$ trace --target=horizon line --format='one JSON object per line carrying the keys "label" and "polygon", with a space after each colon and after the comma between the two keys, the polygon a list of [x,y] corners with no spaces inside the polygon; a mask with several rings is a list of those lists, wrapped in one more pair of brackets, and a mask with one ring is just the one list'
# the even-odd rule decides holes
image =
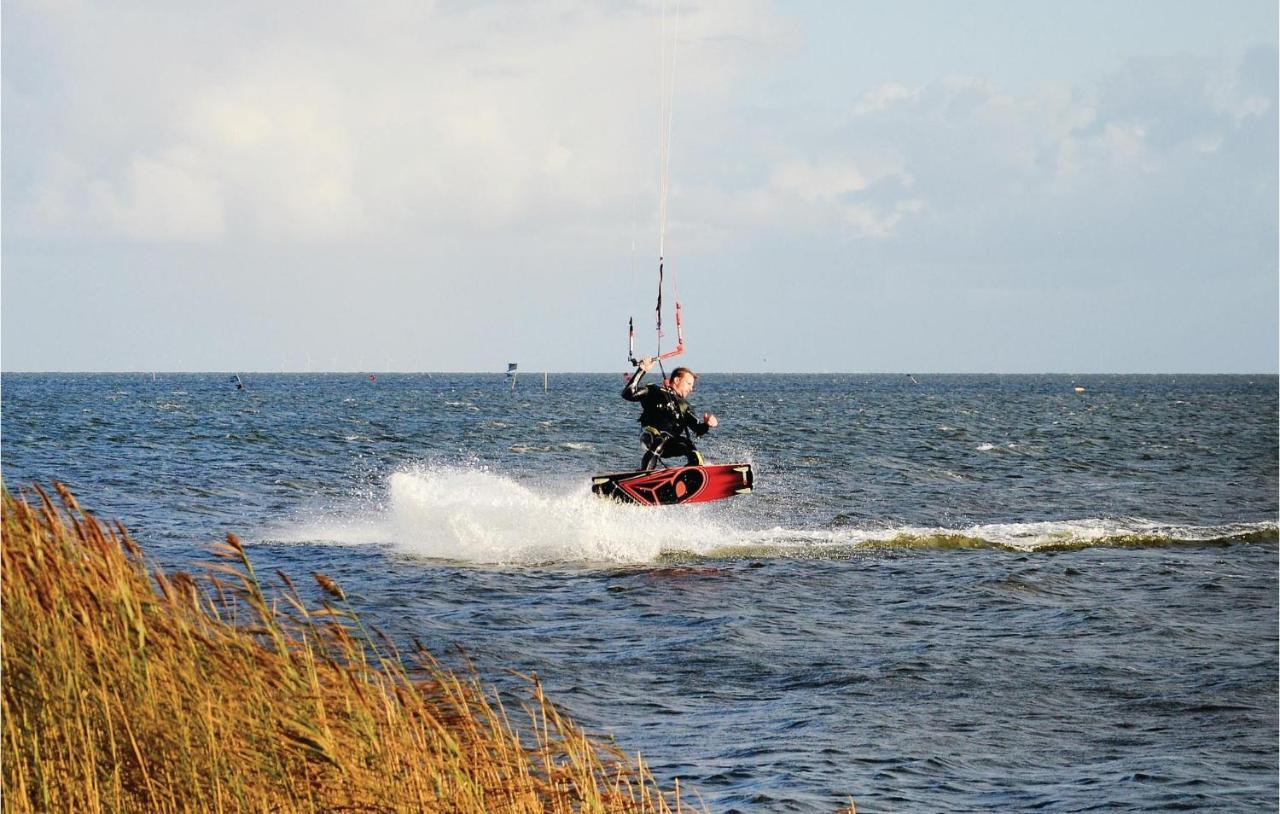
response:
{"label": "horizon line", "polygon": [[[1280,376],[1280,371],[1217,370],[1093,371],[931,371],[813,370],[809,371],[721,370],[703,370],[698,375],[726,375],[807,376],[824,375],[857,376],[1111,376],[1123,375],[1154,376],[1202,375],[1261,376]],[[253,370],[228,368],[221,370],[166,370],[132,369],[110,370],[34,369],[0,370],[0,375],[210,375],[355,375],[364,377],[390,375],[478,375],[508,377],[508,372],[500,370],[386,370],[362,369],[314,370]],[[515,371],[526,376],[551,375],[625,375],[627,371],[589,370],[542,370]]]}

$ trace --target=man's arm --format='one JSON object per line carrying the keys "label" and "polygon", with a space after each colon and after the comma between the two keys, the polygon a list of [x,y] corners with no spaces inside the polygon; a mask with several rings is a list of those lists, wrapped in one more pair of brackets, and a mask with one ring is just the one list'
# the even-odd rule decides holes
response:
{"label": "man's arm", "polygon": [[693,431],[697,437],[703,436],[711,429],[718,425],[718,420],[716,416],[710,413],[704,413],[703,418],[701,422],[695,421],[692,410],[690,410],[685,417],[687,424]]}
{"label": "man's arm", "polygon": [[640,401],[644,392],[644,388],[640,386],[640,382],[655,362],[654,357],[645,357],[639,361],[636,370],[622,391],[622,398],[629,401]]}

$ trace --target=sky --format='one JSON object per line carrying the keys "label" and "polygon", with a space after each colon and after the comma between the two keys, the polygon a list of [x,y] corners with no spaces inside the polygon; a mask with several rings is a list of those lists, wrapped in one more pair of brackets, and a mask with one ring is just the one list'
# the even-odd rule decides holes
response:
{"label": "sky", "polygon": [[[682,302],[687,364],[702,372],[1278,372],[1278,267],[1277,6],[1274,0],[849,0],[667,0],[563,0],[165,3],[5,0],[1,16],[0,369],[12,371],[502,371],[513,360],[525,371],[624,371],[629,317],[635,317],[639,353],[657,348],[653,319],[659,248],[665,253],[667,349],[673,346],[671,303]],[[663,88],[670,87],[669,129],[663,129]]]}

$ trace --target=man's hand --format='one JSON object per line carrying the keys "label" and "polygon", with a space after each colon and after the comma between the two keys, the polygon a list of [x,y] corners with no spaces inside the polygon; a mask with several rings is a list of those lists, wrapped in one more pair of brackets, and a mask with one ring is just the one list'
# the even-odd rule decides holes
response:
{"label": "man's hand", "polygon": [[637,365],[643,372],[647,373],[656,362],[656,357],[644,357],[638,361]]}
{"label": "man's hand", "polygon": [[718,426],[718,419],[714,414],[708,413],[704,413],[703,417],[703,421],[709,429],[714,428]]}

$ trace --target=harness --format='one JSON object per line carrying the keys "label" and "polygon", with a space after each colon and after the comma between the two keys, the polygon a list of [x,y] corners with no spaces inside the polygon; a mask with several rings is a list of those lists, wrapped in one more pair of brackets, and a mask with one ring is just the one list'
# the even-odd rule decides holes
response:
{"label": "harness", "polygon": [[646,403],[639,420],[645,432],[660,436],[672,437],[676,435],[688,435],[689,428],[683,418],[688,413],[688,403],[664,386],[656,388],[661,397],[661,401],[656,400],[652,403]]}

